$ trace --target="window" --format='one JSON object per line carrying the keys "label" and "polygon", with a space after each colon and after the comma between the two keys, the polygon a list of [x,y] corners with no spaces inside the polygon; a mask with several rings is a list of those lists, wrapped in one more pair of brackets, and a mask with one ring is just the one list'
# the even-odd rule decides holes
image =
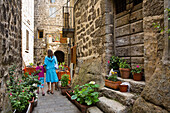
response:
{"label": "window", "polygon": [[133,0],[133,4],[136,5],[143,2],[143,0]]}
{"label": "window", "polygon": [[26,30],[26,50],[29,50],[29,32],[30,31]]}
{"label": "window", "polygon": [[116,0],[116,14],[120,13],[126,10],[126,0]]}
{"label": "window", "polygon": [[38,38],[41,39],[43,38],[43,30],[39,30],[38,33]]}
{"label": "window", "polygon": [[55,3],[55,0],[50,0],[50,3]]}
{"label": "window", "polygon": [[56,7],[50,7],[49,12],[49,16],[53,18],[56,17],[56,12],[55,14],[56,10]]}

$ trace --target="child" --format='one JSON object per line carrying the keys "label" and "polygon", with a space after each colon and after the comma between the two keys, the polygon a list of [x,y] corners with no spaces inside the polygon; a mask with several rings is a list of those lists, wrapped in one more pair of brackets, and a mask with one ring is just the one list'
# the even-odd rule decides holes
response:
{"label": "child", "polygon": [[39,88],[41,88],[42,92],[42,96],[45,96],[44,89],[44,74],[45,70],[43,66],[40,66],[41,63],[40,62],[38,63],[37,64],[36,70],[41,70],[40,74],[39,72],[38,75],[39,76],[38,79],[41,83],[41,85],[37,85],[38,89],[37,92],[39,95]]}

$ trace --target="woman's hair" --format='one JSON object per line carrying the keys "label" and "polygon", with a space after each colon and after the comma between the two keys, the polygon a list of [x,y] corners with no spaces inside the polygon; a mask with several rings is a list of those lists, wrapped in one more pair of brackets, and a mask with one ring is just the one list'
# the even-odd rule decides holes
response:
{"label": "woman's hair", "polygon": [[48,51],[48,57],[51,57],[52,59],[53,53],[53,52],[50,48]]}

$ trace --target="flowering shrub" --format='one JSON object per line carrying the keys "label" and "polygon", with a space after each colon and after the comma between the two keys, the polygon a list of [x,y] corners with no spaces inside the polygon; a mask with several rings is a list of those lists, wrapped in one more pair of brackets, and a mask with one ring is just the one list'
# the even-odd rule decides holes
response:
{"label": "flowering shrub", "polygon": [[141,73],[142,72],[142,68],[138,65],[137,64],[136,68],[131,70],[132,73]]}
{"label": "flowering shrub", "polygon": [[109,62],[108,60],[108,63],[111,69],[112,68],[114,70],[118,70],[119,68],[120,58],[115,56],[112,56],[110,60]]}
{"label": "flowering shrub", "polygon": [[[16,111],[20,112],[24,110],[25,110],[29,103],[28,104],[28,100],[29,100],[33,99],[31,98],[36,96],[35,95],[33,92],[37,87],[33,86],[33,84],[38,83],[36,84],[40,84],[38,80],[38,76],[34,76],[30,75],[27,73],[26,72],[27,78],[26,76],[22,76],[22,78],[18,78],[15,73],[16,66],[12,66],[9,70],[9,80],[7,82],[7,89],[9,94],[9,98],[13,109],[16,109]],[[40,71],[36,72],[37,73]],[[34,72],[33,74],[35,74]]]}
{"label": "flowering shrub", "polygon": [[98,96],[98,92],[94,92],[96,91],[94,90],[100,86],[94,83],[96,82],[92,81],[90,83],[80,86],[78,85],[74,87],[74,93],[71,98],[72,100],[76,99],[79,103],[80,101],[80,104],[90,105],[94,104],[99,101]]}
{"label": "flowering shrub", "polygon": [[117,72],[112,72],[111,71],[112,75],[108,77],[108,81],[109,80],[116,82],[117,80]]}

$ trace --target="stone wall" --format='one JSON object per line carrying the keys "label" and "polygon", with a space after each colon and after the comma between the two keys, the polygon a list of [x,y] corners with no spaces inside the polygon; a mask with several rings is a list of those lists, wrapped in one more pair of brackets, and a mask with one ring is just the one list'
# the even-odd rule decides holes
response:
{"label": "stone wall", "polygon": [[6,92],[6,81],[8,78],[8,69],[11,65],[15,64],[17,67],[17,71],[16,69],[17,74],[21,73],[22,62],[21,53],[21,0],[1,0],[0,3],[0,87],[0,112],[5,113],[10,112],[10,107],[8,99],[8,95]]}
{"label": "stone wall", "polygon": [[113,53],[113,30],[112,32],[113,26],[113,9],[112,4],[108,3],[113,1],[111,0],[107,0],[109,1],[103,0],[85,0],[87,1],[81,0],[77,0],[77,1],[74,6],[75,20],[75,37],[74,41],[77,46],[77,62],[76,73],[73,81],[73,85],[78,84],[83,84],[93,80],[100,84],[102,87],[104,84],[104,77],[108,72],[109,67],[108,69],[107,61],[109,60]]}
{"label": "stone wall", "polygon": [[164,9],[170,7],[170,1],[168,0],[158,0],[160,1],[152,0],[145,0],[143,1],[144,11],[144,17],[143,21],[144,25],[144,47],[145,53],[144,57],[145,61],[144,65],[145,67],[145,75],[147,82],[147,83],[142,93],[141,92],[141,97],[137,99],[133,107],[133,113],[166,113],[170,112],[170,105],[169,107],[170,99],[170,70],[170,63],[169,59],[166,59],[169,53],[168,54],[168,49],[170,42],[168,39],[168,34],[164,33],[164,34],[153,28],[153,23],[156,22],[160,23],[162,27],[168,25],[167,14],[167,12],[164,13]]}
{"label": "stone wall", "polygon": [[[53,51],[54,52],[58,50],[58,48],[64,47],[63,49],[68,46],[67,44],[63,44],[56,42],[52,42],[51,39],[49,44],[49,39],[48,35],[51,34],[57,34],[61,33],[62,29],[63,22],[62,17],[62,6],[66,5],[66,0],[55,0],[55,3],[50,3],[51,0],[45,0],[43,1],[37,0],[34,1],[35,9],[34,11],[35,15],[34,17],[35,21],[35,28],[34,43],[35,41],[34,48],[34,61],[35,63],[38,61],[42,62],[43,64],[45,56],[47,55],[47,51],[48,49],[52,49]],[[50,17],[50,12],[49,14],[50,7],[54,7],[56,8],[56,12],[54,13],[55,17]],[[43,30],[44,39],[39,39],[38,36],[38,30]],[[65,57],[67,55],[67,51],[62,51],[65,53]],[[67,56],[65,60],[67,63]]]}

